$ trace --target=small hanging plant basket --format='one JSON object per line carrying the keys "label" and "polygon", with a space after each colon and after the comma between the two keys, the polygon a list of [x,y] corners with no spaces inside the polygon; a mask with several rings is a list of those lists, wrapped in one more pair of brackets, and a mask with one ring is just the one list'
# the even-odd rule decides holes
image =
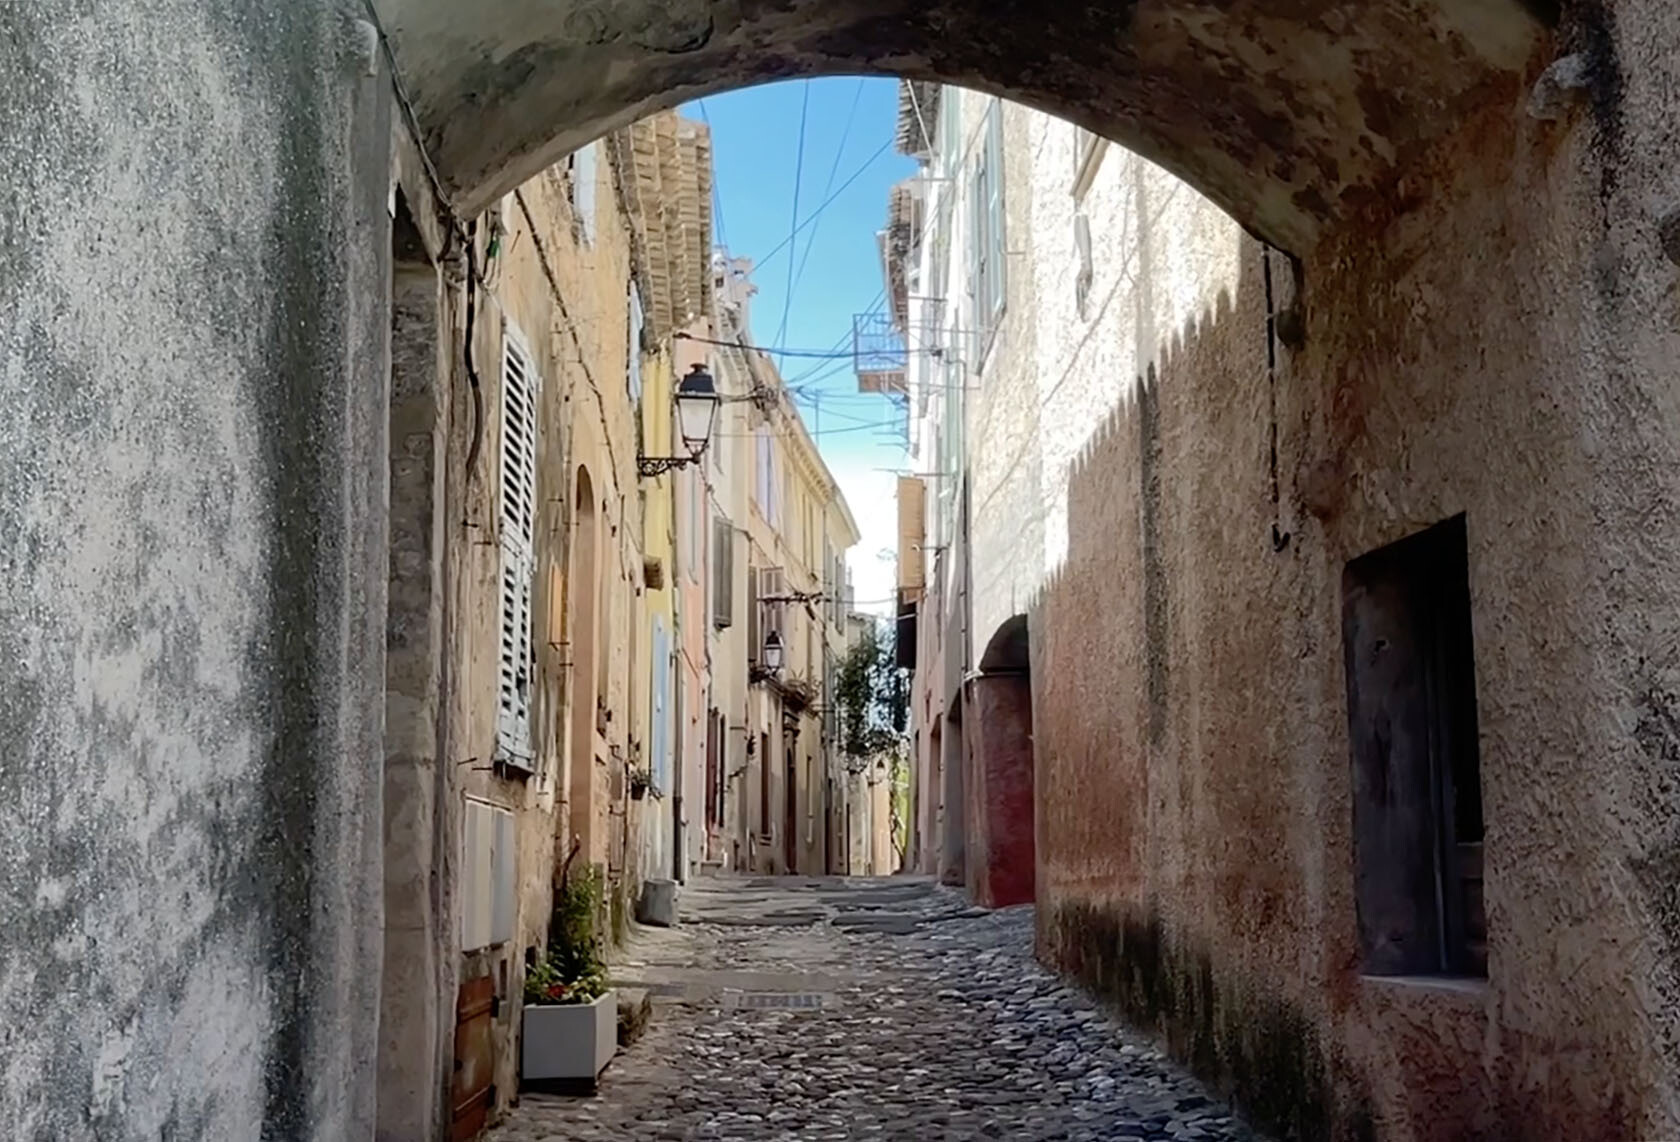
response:
{"label": "small hanging plant basket", "polygon": [[644,799],[651,785],[651,779],[647,770],[640,766],[634,766],[630,768],[628,777],[630,794],[631,798],[638,801]]}

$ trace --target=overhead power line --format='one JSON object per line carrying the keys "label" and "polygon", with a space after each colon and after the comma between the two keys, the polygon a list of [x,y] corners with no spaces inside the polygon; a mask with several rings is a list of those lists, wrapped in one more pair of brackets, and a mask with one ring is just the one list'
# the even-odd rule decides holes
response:
{"label": "overhead power line", "polygon": [[[795,174],[792,197],[789,242],[793,242],[798,232],[798,217],[809,103],[810,82],[808,78],[802,85],[802,101],[795,162]],[[779,343],[785,337],[792,304],[796,273],[795,260],[790,255],[782,315],[775,340]]]}
{"label": "overhead power line", "polygon": [[[866,79],[859,77],[848,114],[822,193],[825,199],[832,189],[841,164],[860,102]],[[820,225],[820,219],[812,227],[805,241],[804,252],[800,259],[794,281],[795,290],[802,280],[805,269],[811,255]]]}
{"label": "overhead power line", "polygon": [[892,146],[892,140],[888,139],[864,161],[862,165],[838,187],[808,216],[795,227],[791,235],[754,262],[755,267],[760,269],[777,255],[790,246],[799,233],[821,216],[822,212],[863,175],[874,162]]}

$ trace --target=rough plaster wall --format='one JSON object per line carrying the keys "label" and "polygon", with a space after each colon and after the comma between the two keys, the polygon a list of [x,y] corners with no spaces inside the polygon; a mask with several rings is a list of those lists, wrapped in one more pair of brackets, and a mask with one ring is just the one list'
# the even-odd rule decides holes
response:
{"label": "rough plaster wall", "polygon": [[[1672,784],[1676,744],[1676,514],[1675,267],[1661,257],[1654,223],[1674,181],[1674,13],[1627,5],[1610,28],[1571,30],[1600,52],[1598,86],[1557,126],[1524,119],[1516,92],[1415,171],[1401,213],[1337,233],[1306,263],[1307,341],[1300,354],[1281,353],[1278,391],[1283,505],[1275,516],[1269,498],[1263,278],[1251,243],[1233,301],[1175,349],[1155,393],[1117,414],[1073,482],[1069,558],[1034,623],[1040,773],[1041,949],[1112,993],[1275,1127],[1315,1135],[1368,1122],[1383,1136],[1659,1137],[1677,1129]],[[1452,989],[1361,981],[1354,924],[1350,790],[1340,638],[1340,576],[1345,560],[1460,511],[1468,512],[1485,817],[1490,964],[1487,986]],[[1162,991],[1140,995],[1103,968],[1099,953],[1117,936],[1131,962],[1159,972]],[[1282,553],[1267,538],[1275,521],[1292,537]]]}
{"label": "rough plaster wall", "polygon": [[446,383],[453,354],[437,268],[423,262],[394,266],[392,332],[391,455],[391,520],[383,831],[385,944],[382,965],[378,1138],[396,1140],[427,1136],[445,1120],[445,1082],[453,1046],[457,932],[449,870],[456,840],[449,826],[457,775],[438,757],[443,656],[445,536],[452,530],[444,504],[444,451],[449,432]]}
{"label": "rough plaster wall", "polygon": [[[1009,107],[1005,121],[1008,301],[997,340],[969,406],[973,568],[972,659],[1003,622],[1029,605],[1065,558],[1069,534],[1068,473],[1112,411],[1135,395],[1131,379],[1142,376],[1235,280],[1239,230],[1230,218],[1169,173],[1117,147],[1109,147],[1083,200],[1074,200],[1075,132],[1070,124],[1024,108]],[[1080,315],[1076,293],[1075,215],[1083,210],[1090,222],[1093,274],[1085,316]],[[955,280],[962,281],[962,260],[953,264]],[[968,96],[963,119],[973,127]]]}
{"label": "rough plaster wall", "polygon": [[0,158],[7,173],[0,236],[0,558],[0,887],[0,1001],[7,1011],[0,1116],[18,1138],[348,1138],[372,1131],[379,950],[379,762],[383,681],[384,541],[387,80],[375,73],[361,37],[323,0],[286,5],[166,0],[118,10],[88,1],[0,8]]}

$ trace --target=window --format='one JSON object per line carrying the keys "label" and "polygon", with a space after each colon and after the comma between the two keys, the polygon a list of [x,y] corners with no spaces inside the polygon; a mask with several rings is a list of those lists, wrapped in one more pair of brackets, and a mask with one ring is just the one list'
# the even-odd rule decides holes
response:
{"label": "window", "polygon": [[[763,625],[766,636],[773,631],[783,639],[785,652],[791,649],[787,645],[789,634],[784,623],[785,599],[788,592],[786,579],[783,568],[765,568],[761,573],[760,598],[772,600],[763,604],[766,608]],[[784,653],[784,662],[791,660],[791,654]]]}
{"label": "window", "polygon": [[717,709],[709,710],[706,721],[705,763],[706,767],[706,821],[708,828],[715,829],[721,825],[723,816],[723,764],[721,754],[723,743],[720,725],[721,719]]}
{"label": "window", "polygon": [[511,323],[504,323],[501,399],[500,512],[501,599],[499,680],[496,761],[529,772],[533,767],[530,715],[533,664],[532,599],[537,414],[537,394],[541,382],[525,343]]}
{"label": "window", "polygon": [[780,498],[777,480],[773,434],[768,424],[760,424],[755,431],[755,500],[764,519],[773,526],[779,525],[779,506]]}
{"label": "window", "polygon": [[713,621],[716,628],[729,628],[733,622],[733,569],[734,539],[732,526],[726,518],[718,517],[713,520]]}
{"label": "window", "polygon": [[1108,146],[1108,140],[1077,126],[1072,126],[1074,147],[1074,168],[1072,178],[1072,194],[1076,201],[1082,200],[1092,185]]}
{"label": "window", "polygon": [[571,200],[576,220],[578,239],[586,245],[594,245],[596,229],[596,198],[599,142],[577,150],[568,159]]}
{"label": "window", "polygon": [[1461,515],[1348,563],[1344,576],[1343,629],[1353,781],[1356,899],[1364,970],[1371,975],[1486,976],[1486,928],[1481,885],[1483,827],[1465,517]]}
{"label": "window", "polygon": [[825,597],[822,608],[825,618],[833,623],[835,615],[835,603],[839,596],[840,584],[834,577],[835,562],[831,540],[825,533],[822,544],[823,558],[821,574],[823,581],[821,589]]}
{"label": "window", "polygon": [[756,666],[760,663],[763,642],[762,633],[762,620],[759,601],[759,582],[760,568],[749,566],[746,581],[747,658],[749,665]]}
{"label": "window", "polygon": [[1005,284],[1002,122],[1001,103],[994,99],[988,107],[979,154],[976,158],[970,182],[970,291],[974,302],[976,338],[972,366],[979,369],[1005,304]]}

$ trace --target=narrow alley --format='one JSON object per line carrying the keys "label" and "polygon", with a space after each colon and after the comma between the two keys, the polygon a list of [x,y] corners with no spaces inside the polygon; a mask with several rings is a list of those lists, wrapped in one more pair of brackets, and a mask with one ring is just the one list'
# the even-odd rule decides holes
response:
{"label": "narrow alley", "polygon": [[682,927],[638,929],[613,977],[620,988],[645,989],[655,1006],[646,1034],[614,1059],[593,1098],[524,1094],[492,1142],[592,1142],[610,1139],[1102,1139],[1246,1139],[1254,1136],[1186,1073],[1097,1008],[1086,994],[1057,980],[1032,957],[1032,908],[988,911],[967,906],[956,892],[920,878],[872,879],[707,877],[685,891]]}

